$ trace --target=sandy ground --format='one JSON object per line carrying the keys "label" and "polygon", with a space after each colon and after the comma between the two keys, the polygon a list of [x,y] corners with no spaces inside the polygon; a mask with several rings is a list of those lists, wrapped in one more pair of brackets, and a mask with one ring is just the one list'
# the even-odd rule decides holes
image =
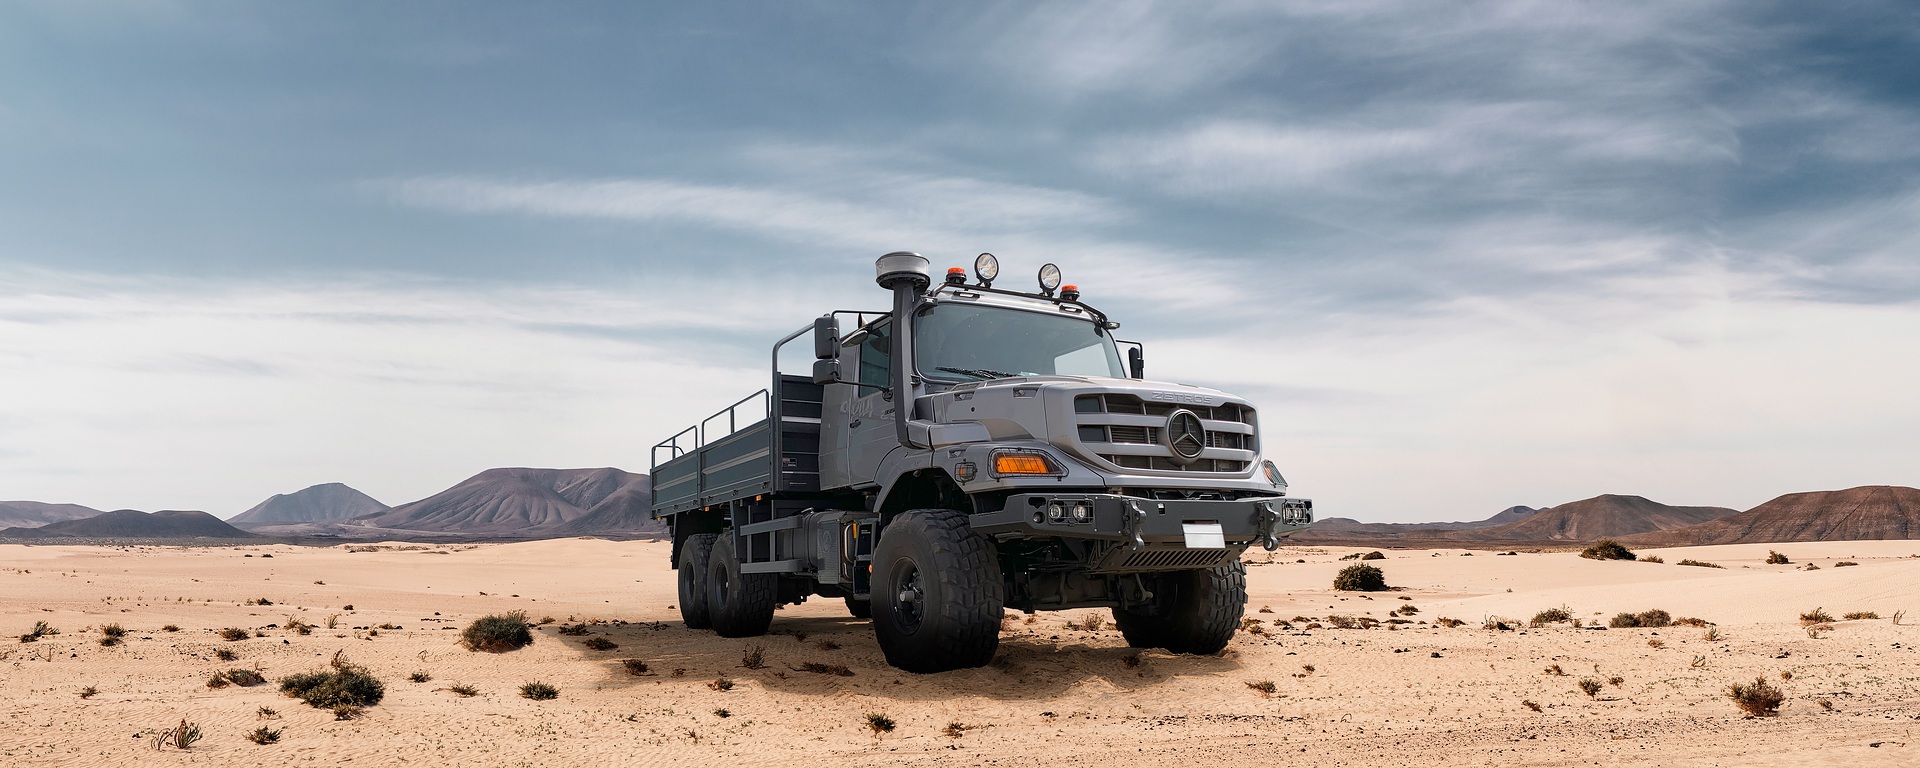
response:
{"label": "sandy ground", "polygon": [[[1766,545],[1656,550],[1668,564],[1587,561],[1570,554],[1499,555],[1459,550],[1391,551],[1380,565],[1398,591],[1361,596],[1327,589],[1348,548],[1294,548],[1251,555],[1249,616],[1270,622],[1214,658],[1131,653],[1115,630],[1066,627],[1100,610],[1010,617],[993,667],[921,677],[886,668],[866,623],[848,618],[837,599],[784,608],[769,637],[733,641],[679,627],[665,544],[575,539],[498,545],[211,548],[0,546],[0,765],[554,765],[558,764],[995,765],[1283,764],[1288,765],[1920,765],[1920,615],[1898,626],[1892,614],[1920,604],[1920,541],[1778,545],[1796,564],[1765,566]],[[387,698],[350,722],[282,696],[271,686],[206,688],[209,675],[231,667],[259,668],[269,679],[320,668],[339,650],[386,681]],[[478,615],[514,609],[554,619],[527,649],[496,655],[462,650],[458,630]],[[1535,611],[1563,605],[1587,620],[1655,608],[1716,623],[1717,640],[1699,628],[1627,629],[1525,628]],[[1765,675],[1788,694],[1778,717],[1744,719],[1724,694],[1728,684]],[[190,750],[154,752],[147,736],[184,718],[201,724],[206,738]],[[1305,629],[1334,615],[1383,619],[1403,603],[1418,607],[1397,629]],[[1796,617],[1818,606],[1834,614],[1875,610],[1880,620],[1839,621],[1812,638]],[[558,687],[559,699],[535,702],[517,695],[520,684],[537,679]],[[242,736],[263,723],[283,732],[280,743],[259,747]],[[337,627],[302,636],[284,628],[290,616],[318,626],[337,615]],[[63,632],[34,643],[13,643],[38,620]],[[123,645],[102,647],[100,627],[115,622],[129,629]],[[799,671],[805,662],[848,666],[850,678]],[[562,623],[601,620],[589,636],[560,636]],[[265,636],[224,642],[215,633],[229,626],[261,631]],[[877,735],[866,726],[869,712],[892,718],[897,729]],[[764,669],[739,666],[749,646],[764,646]],[[629,676],[619,659],[644,659],[650,674]],[[1512,631],[1482,629],[1488,616],[1515,619]],[[1720,563],[1723,570],[1675,565],[1683,556]],[[609,652],[586,649],[591,636],[619,644]],[[1593,697],[1576,688],[1587,677],[1603,684]],[[480,692],[466,699],[448,689],[464,682]],[[1467,622],[1453,629],[1433,625],[1440,616]],[[237,661],[217,661],[215,649],[234,650]],[[1273,620],[1312,617],[1283,630]]]}

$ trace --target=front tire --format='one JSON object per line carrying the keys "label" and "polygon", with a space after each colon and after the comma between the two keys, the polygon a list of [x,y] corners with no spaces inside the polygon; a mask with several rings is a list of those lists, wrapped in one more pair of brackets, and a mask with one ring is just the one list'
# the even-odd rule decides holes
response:
{"label": "front tire", "polygon": [[1240,626],[1246,602],[1245,565],[1237,561],[1216,568],[1173,572],[1159,575],[1152,580],[1155,597],[1149,604],[1113,609],[1115,623],[1131,647],[1160,648],[1179,654],[1211,655],[1224,649]]}
{"label": "front tire", "polygon": [[714,543],[709,564],[707,583],[707,607],[711,614],[713,630],[722,637],[751,637],[766,634],[776,606],[777,577],[771,574],[742,574],[732,534],[724,534]]}
{"label": "front tire", "polygon": [[870,607],[876,636],[889,664],[912,673],[930,673],[983,666],[992,660],[997,647],[1000,621],[1004,610],[1004,589],[997,554],[991,542],[971,528],[966,514],[952,510],[911,510],[900,515],[886,526],[875,549]]}
{"label": "front tire", "polygon": [[871,600],[863,600],[848,596],[844,598],[847,609],[851,616],[862,619],[870,619],[873,615],[872,604]]}
{"label": "front tire", "polygon": [[713,534],[694,534],[687,537],[682,543],[678,568],[679,609],[685,626],[691,629],[707,629],[712,627],[712,620],[707,601],[707,581],[711,551],[717,536]]}

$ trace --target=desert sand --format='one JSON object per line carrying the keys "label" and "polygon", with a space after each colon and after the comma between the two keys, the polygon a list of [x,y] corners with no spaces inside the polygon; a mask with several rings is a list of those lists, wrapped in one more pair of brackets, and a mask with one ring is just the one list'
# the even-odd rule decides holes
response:
{"label": "desert sand", "polygon": [[[1518,765],[1920,765],[1920,614],[1896,626],[1893,614],[1920,605],[1920,540],[1774,545],[1795,563],[1766,566],[1766,544],[1655,550],[1667,564],[1582,560],[1573,554],[1391,549],[1380,565],[1396,591],[1360,595],[1328,589],[1350,548],[1293,548],[1249,554],[1250,617],[1267,622],[1215,658],[1132,652],[1109,623],[1091,631],[1078,623],[1105,610],[1009,616],[997,661],[986,668],[922,677],[887,668],[865,622],[849,618],[837,599],[783,608],[770,636],[738,641],[680,627],[665,543],[569,539],[510,544],[196,547],[0,546],[0,765],[649,765]],[[385,681],[386,699],[349,722],[281,695],[272,686],[207,688],[209,675],[234,667],[257,668],[269,678],[322,668],[338,650]],[[456,640],[468,620],[509,609],[549,618],[530,647],[500,655],[467,651]],[[1563,605],[1587,621],[1655,608],[1715,623],[1712,628],[1604,629],[1525,626],[1534,612]],[[1788,696],[1777,717],[1743,718],[1724,690],[1759,675]],[[206,738],[188,750],[153,751],[148,736],[184,718],[201,724]],[[1835,615],[1874,610],[1881,619],[1840,621],[1811,637],[1797,616],[1818,606]],[[1372,629],[1328,629],[1330,615],[1385,619],[1405,603],[1418,611]],[[558,699],[537,702],[517,695],[522,683],[539,680],[559,688]],[[243,735],[263,724],[283,732],[277,744],[253,745]],[[39,620],[62,631],[34,643],[13,641]],[[115,622],[128,629],[124,644],[102,647],[100,627]],[[851,677],[802,672],[805,663],[847,666]],[[742,668],[743,651],[763,647],[764,668]],[[216,634],[229,626],[265,634],[229,642]],[[305,636],[286,629],[289,616],[322,627]],[[588,636],[559,635],[561,625],[593,622]],[[868,728],[870,712],[898,724],[886,734]],[[1715,562],[1723,569],[1676,566],[1682,557]],[[620,659],[644,660],[648,674],[630,675]],[[603,652],[582,645],[595,636],[619,644]],[[1488,617],[1505,617],[1513,630],[1483,629]],[[1593,697],[1577,688],[1583,678],[1602,683]],[[448,690],[459,683],[478,690],[470,699]]]}

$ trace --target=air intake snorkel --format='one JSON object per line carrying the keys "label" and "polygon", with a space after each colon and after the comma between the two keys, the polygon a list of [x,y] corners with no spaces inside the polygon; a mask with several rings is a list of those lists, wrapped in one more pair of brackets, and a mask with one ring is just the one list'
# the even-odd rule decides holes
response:
{"label": "air intake snorkel", "polygon": [[892,391],[894,406],[894,418],[899,444],[914,448],[927,448],[926,444],[912,438],[909,427],[916,399],[913,377],[913,346],[910,322],[921,295],[931,283],[928,260],[919,254],[910,252],[894,252],[880,257],[876,263],[876,283],[893,293],[891,356],[892,362]]}

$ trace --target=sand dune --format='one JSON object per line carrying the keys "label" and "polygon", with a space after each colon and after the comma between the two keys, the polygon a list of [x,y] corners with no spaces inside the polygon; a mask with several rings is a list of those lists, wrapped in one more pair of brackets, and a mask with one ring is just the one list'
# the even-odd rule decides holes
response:
{"label": "sand dune", "polygon": [[[552,764],[578,760],[639,765],[1133,765],[1166,762],[1331,765],[1459,764],[1910,765],[1920,759],[1913,717],[1920,705],[1920,629],[1889,618],[1920,599],[1920,542],[1843,542],[1792,546],[1793,566],[1764,566],[1764,545],[1663,552],[1669,564],[1588,561],[1567,553],[1503,556],[1459,550],[1395,551],[1378,564],[1402,591],[1359,596],[1326,589],[1348,548],[1291,548],[1251,558],[1249,617],[1264,620],[1265,635],[1242,634],[1223,656],[1198,658],[1129,650],[1109,624],[1093,631],[1066,626],[1100,610],[1010,617],[993,667],[921,677],[886,668],[866,623],[848,618],[837,601],[817,600],[779,612],[770,637],[732,641],[679,626],[665,543],[569,539],[499,545],[186,548],[0,545],[0,627],[13,635],[45,620],[64,634],[0,647],[8,684],[0,689],[0,763],[24,765],[271,764]],[[321,667],[338,650],[386,681],[387,699],[345,723],[265,687],[209,689],[203,683],[216,670],[255,666],[270,678]],[[1656,607],[1716,622],[1721,640],[1695,628],[1480,630],[1485,616],[1518,618],[1562,604],[1586,619]],[[527,649],[494,656],[460,649],[457,629],[481,614],[513,609],[555,618]],[[1789,695],[1779,718],[1743,720],[1723,695],[1725,685],[1762,674]],[[1278,629],[1273,620],[1340,615],[1384,620],[1404,602],[1418,607],[1399,629]],[[189,755],[154,755],[141,735],[184,718],[200,722],[208,735]],[[1832,612],[1874,610],[1887,619],[1839,622],[1815,640],[1795,618],[1817,604]],[[597,622],[589,632],[620,647],[598,652],[555,630],[567,622]],[[560,698],[539,703],[516,696],[518,685],[536,678],[560,688]],[[258,747],[241,737],[263,722],[283,731],[281,743]],[[100,647],[98,627],[114,621],[131,630],[123,645]],[[1574,688],[1580,678],[1617,678],[1592,698]],[[886,714],[898,729],[875,737],[865,714]],[[850,678],[804,672],[807,662],[848,667]],[[214,635],[225,626],[266,635],[228,643]],[[742,668],[743,650],[762,646],[766,667]],[[288,616],[325,627],[305,636],[285,629]],[[1672,565],[1687,556],[1719,562],[1723,570]],[[650,674],[631,677],[617,661],[644,659]],[[1443,615],[1468,622],[1457,629],[1428,624]],[[470,683],[480,695],[462,699],[447,688]],[[736,682],[729,692],[708,685],[723,674]],[[427,684],[406,681],[415,669],[432,673]],[[276,708],[278,720],[259,720],[258,707]],[[214,659],[217,648],[238,653],[233,663]],[[1272,680],[1271,697],[1247,684]]]}

